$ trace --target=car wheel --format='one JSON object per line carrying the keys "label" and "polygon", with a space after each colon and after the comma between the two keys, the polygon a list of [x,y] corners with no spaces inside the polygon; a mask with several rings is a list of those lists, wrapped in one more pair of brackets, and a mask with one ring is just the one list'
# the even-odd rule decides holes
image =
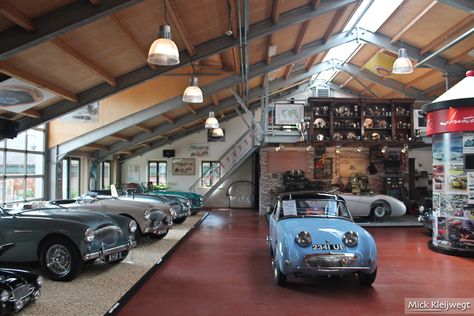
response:
{"label": "car wheel", "polygon": [[180,224],[184,222],[187,218],[188,217],[181,217],[183,218],[174,219],[173,222],[175,224]]}
{"label": "car wheel", "polygon": [[364,286],[371,286],[374,282],[376,278],[377,273],[377,269],[375,269],[375,271],[371,273],[367,274],[362,272],[358,272],[357,276],[358,274],[359,283]]}
{"label": "car wheel", "polygon": [[389,215],[390,211],[389,206],[385,203],[377,203],[372,206],[372,211],[371,211],[373,219],[375,220],[380,219],[384,217]]}
{"label": "car wheel", "polygon": [[58,281],[70,281],[76,277],[80,272],[83,266],[83,262],[75,245],[69,239],[62,237],[54,237],[45,241],[41,249],[41,267],[45,274],[53,280]]}
{"label": "car wheel", "polygon": [[163,238],[168,234],[169,230],[169,229],[165,231],[167,232],[160,234],[154,236],[158,239],[162,239]]}
{"label": "car wheel", "polygon": [[273,277],[276,284],[280,286],[284,286],[285,285],[287,280],[287,276],[281,272],[278,263],[276,259],[275,258],[272,262],[273,268]]}

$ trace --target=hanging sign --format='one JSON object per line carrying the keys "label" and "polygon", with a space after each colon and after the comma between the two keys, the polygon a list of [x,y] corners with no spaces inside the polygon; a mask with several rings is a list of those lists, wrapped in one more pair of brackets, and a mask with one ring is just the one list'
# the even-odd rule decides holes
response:
{"label": "hanging sign", "polygon": [[472,107],[452,108],[439,110],[427,113],[427,135],[451,132],[455,132],[474,131],[474,106]]}

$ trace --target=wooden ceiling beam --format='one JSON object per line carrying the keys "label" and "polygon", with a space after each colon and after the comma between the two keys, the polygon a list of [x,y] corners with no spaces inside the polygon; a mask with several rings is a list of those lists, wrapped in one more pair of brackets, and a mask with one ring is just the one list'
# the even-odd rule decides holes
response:
{"label": "wooden ceiling beam", "polygon": [[190,56],[192,56],[196,55],[196,50],[189,37],[188,34],[185,29],[180,15],[178,11],[174,0],[165,0],[166,2],[167,9],[172,22],[174,26],[185,46]]}
{"label": "wooden ceiling beam", "polygon": [[350,77],[344,81],[340,86],[340,88],[342,88],[348,84],[354,77],[355,76],[350,75],[352,76],[348,76]]}
{"label": "wooden ceiling beam", "polygon": [[272,16],[272,20],[274,24],[278,24],[279,23],[279,19],[281,8],[281,0],[273,0]]}
{"label": "wooden ceiling beam", "polygon": [[290,64],[286,66],[284,73],[284,80],[287,80],[289,77],[293,68],[294,64]]}
{"label": "wooden ceiling beam", "polygon": [[78,102],[79,99],[78,96],[50,82],[40,78],[3,61],[0,61],[0,72],[7,75],[21,80],[28,83],[46,90],[56,95],[58,95],[70,101],[74,102]]}
{"label": "wooden ceiling beam", "polygon": [[233,63],[234,71],[239,74],[240,74],[240,69],[239,64],[240,66],[239,57],[239,52],[237,47],[232,47]]}
{"label": "wooden ceiling beam", "polygon": [[272,33],[268,35],[267,46],[266,59],[266,63],[269,64],[271,63],[272,56],[269,55],[269,52],[270,46],[274,45],[274,33]]}
{"label": "wooden ceiling beam", "polygon": [[116,133],[117,134],[113,134],[109,136],[119,140],[127,142],[130,142],[131,141],[130,138],[124,135]]}
{"label": "wooden ceiling beam", "polygon": [[108,146],[99,144],[92,143],[90,144],[84,145],[84,147],[85,147],[97,150],[108,150],[109,148]]}
{"label": "wooden ceiling beam", "polygon": [[474,17],[473,15],[469,15],[458,23],[457,23],[447,31],[434,39],[420,50],[420,55],[422,55],[435,48],[445,43],[446,42],[448,37],[453,37],[455,36],[465,28],[474,22]]}
{"label": "wooden ceiling beam", "polygon": [[321,1],[319,0],[313,0],[312,2],[312,6],[313,10],[316,10],[319,5]]}
{"label": "wooden ceiling beam", "polygon": [[92,61],[85,57],[81,54],[65,43],[65,42],[58,38],[51,40],[50,42],[52,45],[59,49],[73,58],[82,65],[101,78],[112,86],[117,87],[117,82],[114,76],[102,69],[96,64]]}
{"label": "wooden ceiling beam", "polygon": [[318,57],[318,55],[314,55],[310,57],[307,61],[305,67],[306,72],[308,72],[314,64],[316,60]]}
{"label": "wooden ceiling beam", "polygon": [[14,23],[26,30],[30,32],[32,32],[36,31],[36,28],[31,20],[14,6],[4,0],[0,1],[0,14],[2,15],[9,20]]}
{"label": "wooden ceiling beam", "polygon": [[152,128],[150,128],[143,124],[136,124],[138,125],[133,125],[136,127],[140,129],[145,132],[150,133],[153,131]]}
{"label": "wooden ceiling beam", "polygon": [[214,105],[215,106],[219,106],[219,100],[216,94],[212,94],[211,98]]}
{"label": "wooden ceiling beam", "polygon": [[37,110],[33,109],[29,109],[22,112],[20,113],[26,116],[34,118],[41,118],[41,112]]}
{"label": "wooden ceiling beam", "polygon": [[238,0],[229,0],[230,8],[230,19],[231,19],[230,23],[232,31],[232,35],[234,39],[238,39],[239,34],[238,23],[238,15],[236,1]]}
{"label": "wooden ceiling beam", "polygon": [[454,57],[452,58],[448,61],[448,65],[452,65],[457,63],[463,59],[464,58],[465,58],[468,53],[473,49],[472,46],[464,50],[460,53]]}
{"label": "wooden ceiling beam", "polygon": [[148,65],[151,69],[156,70],[157,68],[155,65],[147,63],[147,62],[148,56],[148,51],[144,48],[141,45],[137,40],[136,38],[126,27],[115,15],[110,15],[110,19],[114,25],[115,24],[116,28],[118,28],[121,33],[128,41],[131,45],[131,48],[136,50],[136,51],[140,53],[141,56],[145,63],[149,64]]}
{"label": "wooden ceiling beam", "polygon": [[428,77],[432,76],[438,70],[432,69],[430,69],[430,70],[423,74],[413,79],[406,83],[405,84],[405,88],[407,88],[412,87],[415,83],[423,80],[427,78]]}
{"label": "wooden ceiling beam", "polygon": [[196,110],[193,108],[191,104],[187,104],[187,107],[191,112],[192,113],[195,115],[197,114]]}
{"label": "wooden ceiling beam", "polygon": [[311,20],[306,20],[308,21],[303,22],[299,32],[295,46],[293,50],[294,50],[295,54],[298,54],[300,51],[303,45],[303,40],[306,33],[310,24]]}
{"label": "wooden ceiling beam", "polygon": [[169,116],[165,114],[161,114],[161,117],[168,122],[172,124],[176,123],[175,122],[174,120],[169,117]]}
{"label": "wooden ceiling beam", "polygon": [[392,43],[399,41],[403,34],[408,30],[422,18],[437,2],[438,1],[431,1],[427,6],[410,21],[396,34],[392,37],[391,42]]}
{"label": "wooden ceiling beam", "polygon": [[330,36],[334,31],[337,24],[341,18],[345,11],[347,7],[345,7],[336,11],[336,12],[330,23],[325,32],[322,38],[322,42],[325,44]]}

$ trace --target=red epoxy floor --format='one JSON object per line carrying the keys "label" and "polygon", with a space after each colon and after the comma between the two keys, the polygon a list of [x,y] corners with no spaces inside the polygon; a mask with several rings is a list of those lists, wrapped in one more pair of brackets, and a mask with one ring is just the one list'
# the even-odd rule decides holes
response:
{"label": "red epoxy floor", "polygon": [[267,222],[265,218],[259,218],[255,212],[245,210],[213,211],[190,238],[180,245],[162,267],[123,308],[118,315],[321,315],[404,315],[404,298],[411,297],[443,298],[448,297],[466,298],[474,296],[474,259],[449,256],[430,251],[427,247],[428,237],[421,228],[369,228],[376,241],[379,254],[378,277],[372,288],[360,287],[356,278],[333,279],[322,279],[292,278],[284,289],[273,284],[271,269],[271,260],[266,247]]}

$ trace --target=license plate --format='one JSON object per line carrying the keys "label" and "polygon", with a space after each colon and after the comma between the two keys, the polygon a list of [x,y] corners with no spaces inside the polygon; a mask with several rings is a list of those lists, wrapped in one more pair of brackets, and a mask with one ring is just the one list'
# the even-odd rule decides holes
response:
{"label": "license plate", "polygon": [[125,252],[123,251],[120,252],[114,253],[106,256],[106,262],[112,262],[117,261],[125,257]]}
{"label": "license plate", "polygon": [[312,249],[315,250],[341,250],[347,248],[343,245],[341,244],[314,244],[313,246],[312,244]]}

